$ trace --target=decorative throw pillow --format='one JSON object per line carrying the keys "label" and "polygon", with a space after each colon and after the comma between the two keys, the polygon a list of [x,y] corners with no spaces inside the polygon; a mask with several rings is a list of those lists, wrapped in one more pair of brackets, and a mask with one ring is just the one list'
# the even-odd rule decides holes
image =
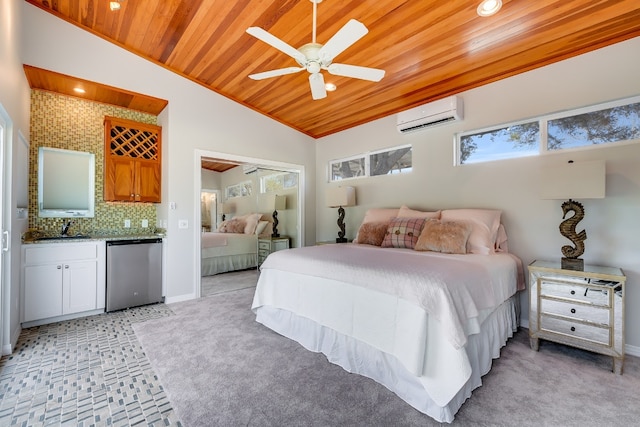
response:
{"label": "decorative throw pillow", "polygon": [[269,223],[268,221],[261,221],[263,220],[259,221],[256,227],[255,234],[257,235],[261,235],[264,231]]}
{"label": "decorative throw pillow", "polygon": [[441,210],[431,212],[427,211],[422,211],[411,209],[405,205],[402,205],[399,210],[397,217],[402,218],[416,218],[435,219],[439,219],[441,215]]}
{"label": "decorative throw pillow", "polygon": [[444,222],[435,219],[431,219],[426,221],[414,249],[418,251],[431,251],[452,254],[467,254],[466,248],[467,242],[472,230],[472,226],[469,222],[461,221],[456,221]]}
{"label": "decorative throw pillow", "polygon": [[[366,211],[365,215],[361,224],[364,224],[372,222],[387,222],[396,217],[399,211],[399,208],[371,208]],[[357,232],[354,241],[359,241]]]}
{"label": "decorative throw pillow", "polygon": [[381,246],[386,234],[389,225],[389,221],[385,221],[381,222],[373,222],[363,223],[359,229],[357,235],[357,239],[354,241],[355,243],[372,245],[377,246]]}
{"label": "decorative throw pillow", "polygon": [[450,210],[443,210],[441,216],[441,220],[446,222],[463,220],[472,223],[472,231],[467,242],[467,252],[478,254],[493,254],[495,251],[495,244],[501,219],[501,210],[479,209],[452,209]]}
{"label": "decorative throw pillow", "polygon": [[246,225],[246,220],[238,218],[234,218],[234,219],[229,220],[226,225],[226,228],[225,232],[230,233],[240,233],[244,234],[245,229]]}
{"label": "decorative throw pillow", "polygon": [[425,220],[422,218],[395,218],[390,221],[388,228],[381,246],[385,247],[404,248],[413,249],[421,233]]}

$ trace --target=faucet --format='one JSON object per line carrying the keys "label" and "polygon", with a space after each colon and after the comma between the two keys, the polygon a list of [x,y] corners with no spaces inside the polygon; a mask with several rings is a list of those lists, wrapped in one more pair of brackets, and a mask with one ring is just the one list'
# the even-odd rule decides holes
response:
{"label": "faucet", "polygon": [[72,220],[68,220],[65,225],[64,220],[62,225],[61,234],[63,236],[67,236],[68,234],[69,229],[72,224]]}

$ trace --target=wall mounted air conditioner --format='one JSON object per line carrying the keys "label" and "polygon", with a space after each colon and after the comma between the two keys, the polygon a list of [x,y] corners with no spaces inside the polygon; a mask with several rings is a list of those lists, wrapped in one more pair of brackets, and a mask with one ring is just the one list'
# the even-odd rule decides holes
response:
{"label": "wall mounted air conditioner", "polygon": [[408,133],[417,131],[437,125],[463,119],[463,101],[461,97],[457,96],[452,96],[421,106],[417,107],[398,113],[397,118],[397,128],[400,133]]}
{"label": "wall mounted air conditioner", "polygon": [[245,164],[244,166],[243,164],[243,173],[245,174],[249,174],[257,172],[258,168],[256,165],[249,164]]}

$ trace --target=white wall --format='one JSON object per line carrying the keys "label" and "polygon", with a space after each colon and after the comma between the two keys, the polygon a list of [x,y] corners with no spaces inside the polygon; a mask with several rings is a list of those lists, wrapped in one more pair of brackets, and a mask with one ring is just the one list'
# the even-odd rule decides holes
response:
{"label": "white wall", "polygon": [[[22,14],[22,0],[0,0],[0,77],[0,103],[11,120],[10,139],[5,146],[10,171],[24,178],[20,171],[29,166],[21,154],[25,152],[21,147],[20,134],[24,135],[24,141],[29,141],[29,90],[22,66],[20,55],[21,29],[16,23],[20,22]],[[24,202],[24,179],[16,179],[6,183],[7,199],[9,203],[1,207],[9,222],[7,229],[11,234],[10,250],[4,272],[7,284],[3,290],[2,322],[2,330],[0,334],[3,353],[10,353],[18,338],[20,331],[19,314],[20,266],[20,237],[28,225],[27,220],[18,218],[17,204]]]}
{"label": "white wall", "polygon": [[[366,209],[372,207],[395,207],[405,204],[413,208],[432,209],[462,207],[478,207],[502,209],[504,223],[508,233],[510,250],[521,258],[526,265],[536,259],[557,259],[561,257],[560,246],[571,243],[559,234],[558,227],[562,219],[561,201],[539,199],[537,182],[546,166],[565,162],[569,159],[582,160],[605,159],[607,171],[606,198],[599,200],[580,200],[586,211],[586,217],[578,227],[588,230],[584,262],[621,267],[627,275],[626,339],[629,345],[640,351],[640,311],[635,309],[640,303],[640,247],[640,227],[636,224],[640,208],[640,144],[586,150],[457,167],[453,167],[453,139],[456,132],[475,129],[640,94],[640,38],[631,40],[463,93],[465,105],[465,121],[436,127],[415,134],[401,135],[395,129],[395,115],[321,139],[316,145],[317,217],[317,236],[319,240],[330,240],[337,234],[335,209],[324,208],[328,161],[372,150],[411,143],[413,147],[413,172],[409,174],[350,180],[347,184],[356,187],[358,206],[346,209],[347,236],[353,238]],[[528,296],[522,295],[524,321],[528,316]]]}
{"label": "white wall", "polygon": [[[199,242],[200,227],[195,222],[200,186],[200,163],[195,150],[203,150],[302,165],[312,174],[307,182],[312,191],[316,184],[313,180],[315,164],[313,143],[309,137],[242,106],[67,23],[22,1],[24,12],[24,63],[42,68],[169,100],[169,105],[158,117],[163,129],[163,152],[162,203],[158,208],[158,219],[168,221],[166,277],[168,301],[177,301],[195,297],[196,270],[195,249]],[[308,227],[305,234],[311,240],[315,240],[315,200],[309,196],[305,208]],[[177,222],[183,219],[189,220],[189,229],[178,229]],[[175,202],[177,208],[170,211],[168,202]]]}

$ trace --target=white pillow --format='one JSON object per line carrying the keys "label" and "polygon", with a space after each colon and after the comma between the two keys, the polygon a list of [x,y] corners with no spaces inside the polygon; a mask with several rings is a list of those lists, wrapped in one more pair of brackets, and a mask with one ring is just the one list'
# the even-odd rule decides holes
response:
{"label": "white pillow", "polygon": [[467,241],[467,252],[477,254],[493,254],[495,251],[495,245],[501,218],[501,210],[479,209],[453,209],[449,210],[443,210],[441,214],[441,221],[445,222],[450,221],[469,221],[472,225],[472,230]]}
{"label": "white pillow", "polygon": [[263,220],[259,221],[256,227],[255,233],[256,235],[260,235],[262,234],[269,223],[268,221],[261,221]]}
{"label": "white pillow", "polygon": [[237,219],[242,219],[246,221],[246,225],[244,229],[244,234],[254,234],[258,223],[263,214],[257,213],[250,213],[252,214],[247,214],[237,217]]}

